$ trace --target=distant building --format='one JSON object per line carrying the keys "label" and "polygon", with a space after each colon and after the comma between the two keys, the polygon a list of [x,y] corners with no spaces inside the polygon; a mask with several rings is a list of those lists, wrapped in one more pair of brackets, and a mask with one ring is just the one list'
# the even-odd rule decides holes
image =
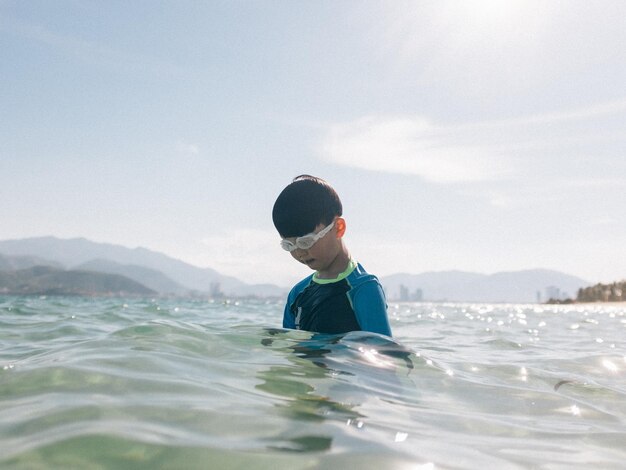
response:
{"label": "distant building", "polygon": [[421,302],[423,299],[423,293],[422,289],[417,288],[414,292],[411,300],[418,302]]}
{"label": "distant building", "polygon": [[210,285],[210,291],[209,291],[211,298],[220,298],[224,297],[224,294],[221,289],[221,284],[218,282],[212,282]]}
{"label": "distant building", "polygon": [[417,288],[412,294],[407,286],[401,284],[399,288],[399,301],[404,302],[412,301],[415,302],[419,302],[423,300],[423,293],[422,289]]}
{"label": "distant building", "polygon": [[545,288],[546,294],[547,301],[548,300],[552,299],[556,300],[560,300],[561,298],[561,293],[559,288],[555,286],[549,286]]}
{"label": "distant building", "polygon": [[399,288],[400,293],[400,297],[399,300],[403,302],[409,301],[409,292],[408,288],[404,285],[401,284]]}

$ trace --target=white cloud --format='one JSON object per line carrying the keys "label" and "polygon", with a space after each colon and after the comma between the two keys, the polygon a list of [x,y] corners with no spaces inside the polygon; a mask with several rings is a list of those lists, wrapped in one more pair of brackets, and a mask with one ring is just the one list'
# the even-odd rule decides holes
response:
{"label": "white cloud", "polygon": [[498,207],[505,208],[510,206],[511,204],[511,200],[509,196],[499,193],[492,193],[489,201],[491,205]]}
{"label": "white cloud", "polygon": [[626,112],[626,99],[616,99],[616,100],[608,102],[594,104],[590,106],[553,112],[496,121],[487,121],[470,124],[464,127],[468,128],[491,127],[516,127],[522,125],[546,125],[561,124],[573,121],[586,121],[622,115],[622,118]]}
{"label": "white cloud", "polygon": [[346,166],[393,173],[414,174],[436,183],[490,180],[504,176],[507,171],[499,162],[496,153],[492,150],[482,147],[482,143],[474,144],[453,143],[451,130],[434,126],[426,118],[416,117],[397,117],[389,118],[368,116],[349,123],[337,124],[330,128],[324,146],[324,158],[331,162]]}
{"label": "white cloud", "polygon": [[618,162],[622,159],[626,141],[626,99],[582,108],[515,118],[449,125],[436,125],[428,118],[421,116],[365,116],[353,121],[329,126],[323,143],[322,158],[337,165],[391,173],[415,175],[436,183],[453,183],[516,180],[526,177],[535,177],[543,171],[555,182],[561,177],[590,179],[587,170],[591,158],[598,163],[595,177],[609,177],[600,160],[600,150],[605,161]]}
{"label": "white cloud", "polygon": [[199,154],[200,153],[200,149],[198,145],[196,144],[183,142],[179,142],[177,145],[177,150],[179,154],[190,156],[194,156]]}

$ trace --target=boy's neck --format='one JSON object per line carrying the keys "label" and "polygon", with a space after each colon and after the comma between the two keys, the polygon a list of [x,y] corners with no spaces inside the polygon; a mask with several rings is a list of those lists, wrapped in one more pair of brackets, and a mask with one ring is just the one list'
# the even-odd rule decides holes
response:
{"label": "boy's neck", "polygon": [[338,254],[330,265],[325,269],[317,272],[316,277],[319,279],[333,279],[346,270],[351,259],[350,255],[343,244]]}

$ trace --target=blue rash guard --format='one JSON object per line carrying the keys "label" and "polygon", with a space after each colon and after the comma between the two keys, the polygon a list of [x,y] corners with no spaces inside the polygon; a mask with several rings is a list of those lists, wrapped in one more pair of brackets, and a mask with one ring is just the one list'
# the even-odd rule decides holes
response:
{"label": "blue rash guard", "polygon": [[348,268],[335,279],[320,279],[314,274],[309,276],[294,286],[288,296],[283,319],[283,327],[330,334],[338,334],[353,331],[367,331],[392,336],[388,320],[386,301],[382,287],[377,277],[366,272],[360,264],[350,260]]}

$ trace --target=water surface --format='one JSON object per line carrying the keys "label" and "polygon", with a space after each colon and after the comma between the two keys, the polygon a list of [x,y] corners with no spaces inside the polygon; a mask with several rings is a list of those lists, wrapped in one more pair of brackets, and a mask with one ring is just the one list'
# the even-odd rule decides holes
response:
{"label": "water surface", "polygon": [[626,312],[624,305],[589,305],[555,306],[486,304],[391,304],[390,317],[394,338],[356,332],[345,335],[322,335],[278,329],[282,316],[282,302],[220,301],[0,297],[0,468],[106,468],[266,468],[270,469],[341,468],[455,469],[476,468],[535,468],[540,469],[623,468],[626,460]]}

